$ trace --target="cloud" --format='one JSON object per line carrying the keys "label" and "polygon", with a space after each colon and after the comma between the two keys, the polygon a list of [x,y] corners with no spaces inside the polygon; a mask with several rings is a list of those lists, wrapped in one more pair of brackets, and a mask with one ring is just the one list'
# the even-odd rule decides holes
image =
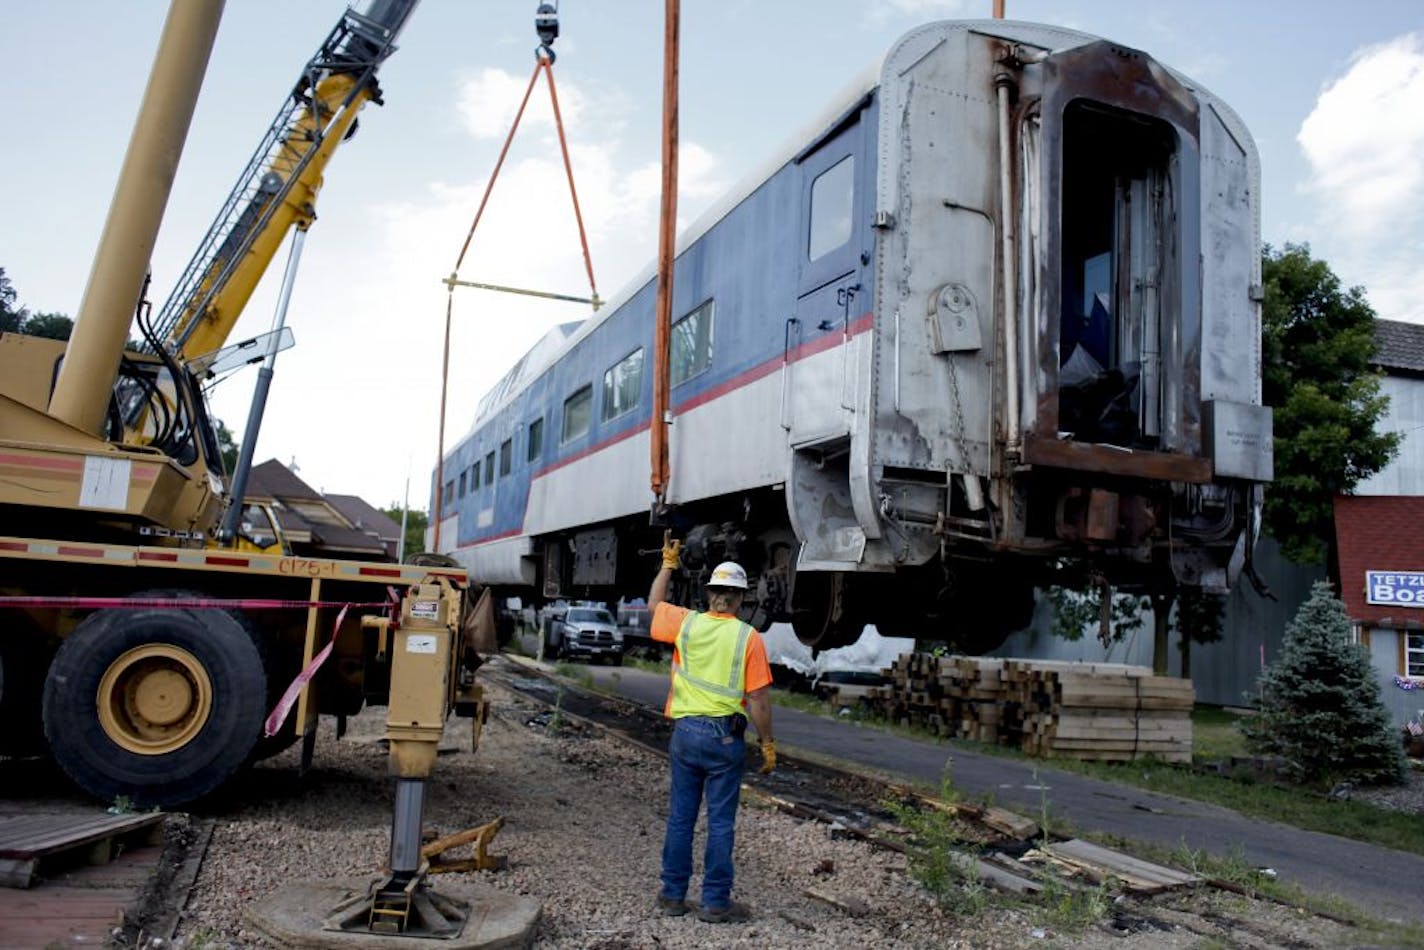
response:
{"label": "cloud", "polygon": [[1316,251],[1326,258],[1347,285],[1363,284],[1381,318],[1424,320],[1424,272],[1417,265],[1424,234],[1424,108],[1424,37],[1414,32],[1355,52],[1343,74],[1327,83],[1296,136],[1311,171],[1301,190],[1318,202]]}
{"label": "cloud", "polygon": [[989,12],[982,0],[880,0],[869,5],[865,15],[868,22],[883,23],[895,17],[902,16],[930,19],[960,17],[986,17]]}
{"label": "cloud", "polygon": [[1382,217],[1396,215],[1424,204],[1424,107],[1424,45],[1419,34],[1409,34],[1357,52],[1345,74],[1327,85],[1296,136],[1313,171],[1307,189],[1339,206],[1341,225],[1367,231],[1377,227]]}
{"label": "cloud", "polygon": [[[521,120],[521,133],[525,135],[530,127],[554,128],[554,117],[546,79],[541,74],[531,91],[529,78],[517,76],[497,68],[486,68],[461,83],[456,102],[456,109],[466,129],[480,139],[505,139],[525,93],[529,89],[529,100]],[[557,82],[560,115],[567,129],[580,123],[585,111],[586,99],[579,86],[566,87]]]}

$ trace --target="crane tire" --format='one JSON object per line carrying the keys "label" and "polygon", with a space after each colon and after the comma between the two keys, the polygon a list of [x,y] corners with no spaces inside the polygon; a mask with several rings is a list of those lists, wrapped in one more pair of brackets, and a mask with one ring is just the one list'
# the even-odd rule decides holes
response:
{"label": "crane tire", "polygon": [[[252,640],[258,651],[267,681],[263,707],[270,711],[288,682],[300,672],[300,663],[284,662],[287,658],[279,652],[272,637],[246,612],[236,609],[223,611],[238,623]],[[248,758],[248,762],[257,762],[276,756],[294,744],[301,736],[287,723],[274,737],[259,736]],[[158,588],[138,591],[131,595],[136,598],[158,598],[203,599],[209,595],[201,591],[178,588]],[[281,678],[274,682],[274,676]]]}
{"label": "crane tire", "polygon": [[261,652],[243,625],[223,610],[143,609],[98,611],[83,620],[58,649],[45,681],[42,710],[45,734],[57,763],[81,789],[104,801],[127,798],[136,807],[169,807],[197,800],[217,789],[247,761],[261,730],[267,687]]}

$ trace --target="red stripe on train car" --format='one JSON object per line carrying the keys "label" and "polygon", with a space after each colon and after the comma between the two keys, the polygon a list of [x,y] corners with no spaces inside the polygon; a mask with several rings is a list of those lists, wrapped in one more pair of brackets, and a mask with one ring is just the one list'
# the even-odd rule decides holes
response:
{"label": "red stripe on train car", "polygon": [[[642,432],[648,429],[648,423],[642,423],[627,430],[557,461],[534,473],[532,481],[577,461],[601,451]],[[494,538],[484,540],[496,540]]]}
{"label": "red stripe on train car", "polygon": [[[774,357],[715,386],[703,393],[673,407],[674,414],[680,415],[777,371],[784,362],[793,363],[841,345],[850,337],[854,337],[871,329],[874,323],[874,312],[867,312],[848,324],[844,335],[829,334],[800,345],[782,357]],[[532,474],[530,483],[559,469],[596,453],[647,430],[651,423],[643,423],[552,463]],[[523,530],[522,526],[501,534],[477,540],[464,547],[473,547],[521,534]]]}

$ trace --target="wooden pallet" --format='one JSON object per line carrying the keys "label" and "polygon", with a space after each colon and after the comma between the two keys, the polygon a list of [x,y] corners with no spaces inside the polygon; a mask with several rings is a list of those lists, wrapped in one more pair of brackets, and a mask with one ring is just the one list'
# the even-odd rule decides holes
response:
{"label": "wooden pallet", "polygon": [[161,843],[163,814],[157,812],[141,814],[37,814],[0,819],[0,886],[28,889],[49,867],[79,864],[105,864],[113,860],[124,848]]}

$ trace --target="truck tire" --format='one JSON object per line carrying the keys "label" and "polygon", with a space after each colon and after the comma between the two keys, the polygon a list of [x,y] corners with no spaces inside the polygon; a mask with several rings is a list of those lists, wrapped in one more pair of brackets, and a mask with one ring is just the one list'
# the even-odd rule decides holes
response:
{"label": "truck tire", "polygon": [[97,611],[80,623],[57,651],[44,684],[43,728],[58,765],[85,791],[106,802],[125,797],[138,807],[171,807],[198,799],[217,789],[245,763],[260,733],[267,689],[261,654],[246,630],[229,614],[216,610],[138,609]]}
{"label": "truck tire", "polygon": [[[286,686],[300,671],[299,658],[286,656],[275,649],[271,639],[250,615],[239,609],[223,611],[238,623],[251,639],[257,649],[267,683],[263,701],[265,710],[270,711]],[[300,737],[289,720],[276,736],[270,737],[260,735],[247,761],[255,762],[274,757],[293,745]],[[211,596],[199,590],[176,588],[160,588],[137,591],[130,596],[136,598],[167,598],[200,600]]]}

